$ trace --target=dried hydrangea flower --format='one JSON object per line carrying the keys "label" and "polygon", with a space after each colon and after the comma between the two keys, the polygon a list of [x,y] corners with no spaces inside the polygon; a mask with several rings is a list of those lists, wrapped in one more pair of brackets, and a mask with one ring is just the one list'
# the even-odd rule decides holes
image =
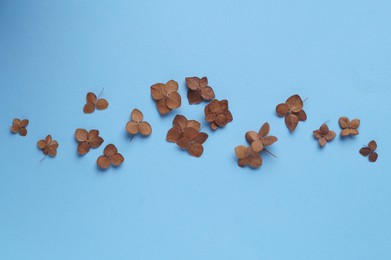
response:
{"label": "dried hydrangea flower", "polygon": [[88,92],[86,96],[86,104],[85,104],[83,109],[84,113],[92,113],[96,110],[94,109],[103,110],[107,108],[109,104],[107,100],[102,98],[97,98],[97,97],[94,93],[90,92]]}
{"label": "dried hydrangea flower", "polygon": [[189,127],[193,128],[197,131],[199,131],[201,127],[201,125],[198,121],[194,120],[187,120],[186,116],[180,115],[178,115],[174,118],[173,123],[173,127],[167,132],[166,139],[169,142],[177,143],[179,139],[183,136],[184,130]]}
{"label": "dried hydrangea flower", "polygon": [[236,156],[238,159],[238,165],[241,167],[249,166],[252,168],[259,168],[262,164],[262,158],[259,153],[256,152],[252,150],[251,146],[245,147],[247,146],[242,145],[240,146],[235,147],[235,152]]}
{"label": "dried hydrangea flower", "polygon": [[339,118],[339,124],[342,130],[340,134],[343,137],[351,135],[358,135],[359,133],[358,128],[360,124],[360,120],[358,119],[353,119],[351,122],[348,118],[344,116]]}
{"label": "dried hydrangea flower", "polygon": [[359,152],[362,156],[366,156],[365,157],[369,155],[369,161],[371,162],[375,162],[377,160],[378,156],[378,155],[375,151],[377,147],[377,144],[375,140],[373,140],[369,142],[368,146],[366,146],[360,149]]}
{"label": "dried hydrangea flower", "polygon": [[202,77],[201,79],[197,77],[189,77],[185,78],[188,89],[187,95],[189,103],[190,104],[198,104],[203,100],[209,101],[215,98],[215,94],[213,90],[209,85],[208,87],[208,81],[207,77]]}
{"label": "dried hydrangea flower", "polygon": [[88,131],[84,129],[78,128],[75,132],[75,138],[78,142],[77,152],[81,155],[87,154],[90,150],[90,148],[98,148],[104,142],[103,138],[99,136],[99,131],[94,129]]}
{"label": "dried hydrangea flower", "polygon": [[227,124],[233,120],[232,114],[229,110],[228,105],[228,101],[226,100],[222,100],[220,101],[216,99],[214,99],[214,100],[207,105],[206,105],[204,110],[205,114],[205,117],[206,121],[210,123],[211,130],[215,130],[219,127],[223,127]]}
{"label": "dried hydrangea flower", "polygon": [[258,133],[254,131],[250,131],[246,132],[245,137],[254,152],[260,152],[263,150],[265,146],[269,146],[276,142],[278,140],[277,137],[273,136],[268,136],[270,130],[270,126],[267,122],[263,124]]}
{"label": "dried hydrangea flower", "polygon": [[45,139],[41,140],[40,139],[37,143],[38,148],[41,149],[44,154],[44,155],[48,155],[52,157],[56,156],[57,152],[57,149],[59,145],[57,141],[52,139],[51,135],[47,135]]}
{"label": "dried hydrangea flower", "polygon": [[333,140],[336,136],[336,133],[328,128],[327,124],[323,123],[321,126],[318,130],[313,131],[313,133],[314,137],[318,139],[319,145],[322,147],[326,145],[326,142]]}
{"label": "dried hydrangea flower", "polygon": [[181,97],[177,91],[178,91],[178,84],[175,80],[171,80],[166,83],[167,84],[159,83],[155,84],[151,86],[151,93],[152,97],[156,102],[157,108],[160,114],[164,115],[170,112],[170,111],[180,107],[181,105]]}
{"label": "dried hydrangea flower", "polygon": [[136,109],[133,109],[131,113],[131,121],[127,122],[126,127],[126,131],[130,134],[135,135],[139,133],[145,136],[147,136],[151,135],[152,131],[152,129],[151,125],[147,122],[143,120],[143,114],[140,110]]}
{"label": "dried hydrangea flower", "polygon": [[196,157],[200,157],[201,156],[203,152],[203,148],[202,144],[207,140],[208,136],[207,134],[203,132],[199,132],[195,129],[191,127],[187,127],[183,132],[183,135],[178,139],[177,144],[181,149],[183,149],[187,150],[189,154]]}
{"label": "dried hydrangea flower", "polygon": [[303,102],[300,96],[296,94],[297,95],[293,95],[287,99],[285,103],[282,103],[276,106],[276,113],[281,117],[285,117],[285,123],[291,132],[293,132],[297,126],[299,121],[304,121],[308,118],[305,112],[302,108],[303,108]]}
{"label": "dried hydrangea flower", "polygon": [[124,158],[120,153],[119,154],[117,149],[113,144],[108,144],[105,148],[104,150],[104,154],[98,157],[97,161],[97,165],[101,168],[103,169],[107,169],[111,164],[116,167],[122,164],[124,160]]}
{"label": "dried hydrangea flower", "polygon": [[25,136],[27,135],[27,131],[26,127],[28,126],[29,122],[30,121],[26,119],[22,120],[18,119],[15,118],[11,127],[10,130],[13,134],[19,133],[20,136]]}

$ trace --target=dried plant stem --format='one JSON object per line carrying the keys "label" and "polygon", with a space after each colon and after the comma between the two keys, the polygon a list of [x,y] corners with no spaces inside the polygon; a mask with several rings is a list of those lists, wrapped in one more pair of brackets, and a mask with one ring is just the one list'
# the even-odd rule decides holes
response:
{"label": "dried plant stem", "polygon": [[130,143],[132,141],[135,135],[132,135],[130,139]]}
{"label": "dried plant stem", "polygon": [[44,155],[42,159],[39,160],[39,162],[42,162],[47,156],[48,155]]}
{"label": "dried plant stem", "polygon": [[102,89],[100,93],[97,98],[99,99],[104,90],[104,87],[102,87]]}
{"label": "dried plant stem", "polygon": [[269,154],[275,158],[277,158],[277,156],[276,156],[268,150],[265,148],[264,151]]}
{"label": "dried plant stem", "polygon": [[308,98],[307,96],[303,101],[303,104]]}

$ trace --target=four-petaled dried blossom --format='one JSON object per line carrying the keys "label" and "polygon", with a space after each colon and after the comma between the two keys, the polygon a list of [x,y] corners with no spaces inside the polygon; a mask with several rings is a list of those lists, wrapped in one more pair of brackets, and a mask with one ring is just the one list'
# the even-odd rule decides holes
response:
{"label": "four-petaled dried blossom", "polygon": [[184,129],[182,136],[178,139],[177,144],[181,149],[183,149],[187,150],[189,154],[196,157],[200,157],[201,156],[203,152],[203,148],[202,144],[207,140],[208,136],[207,134],[203,132],[199,132],[195,129],[191,127],[188,127]]}
{"label": "four-petaled dried blossom", "polygon": [[103,138],[99,136],[99,131],[94,129],[89,131],[79,128],[75,130],[75,138],[78,142],[77,152],[81,155],[87,154],[90,150],[90,148],[98,148],[104,142]]}
{"label": "four-petaled dried blossom", "polygon": [[368,146],[366,146],[360,149],[359,152],[360,154],[364,156],[368,156],[369,154],[369,161],[371,162],[375,162],[377,160],[378,156],[378,155],[375,151],[377,147],[377,144],[375,140],[373,140],[369,142]]}
{"label": "four-petaled dried blossom", "polygon": [[255,152],[250,146],[247,147],[243,145],[235,147],[235,152],[236,156],[238,159],[238,165],[241,167],[249,166],[252,168],[259,168],[262,164],[262,159],[259,153]]}
{"label": "four-petaled dried blossom", "polygon": [[111,164],[116,167],[122,164],[124,160],[124,158],[120,153],[119,154],[117,149],[113,144],[109,144],[105,147],[104,151],[104,155],[99,156],[97,160],[97,164],[100,168],[105,169],[107,169]]}
{"label": "four-petaled dried blossom", "polygon": [[216,99],[214,99],[214,100],[207,105],[206,105],[204,110],[205,114],[205,117],[206,121],[210,123],[211,130],[215,130],[219,127],[223,127],[227,124],[233,120],[232,114],[229,110],[228,105],[228,101],[226,100],[222,100],[220,101]]}
{"label": "four-petaled dried blossom", "polygon": [[57,141],[52,139],[51,135],[47,135],[45,139],[41,140],[40,139],[37,143],[38,148],[41,149],[44,154],[44,155],[48,155],[52,157],[56,156],[57,152],[57,149],[59,145]]}
{"label": "four-petaled dried blossom", "polygon": [[263,124],[258,133],[254,131],[250,131],[246,132],[245,137],[254,152],[261,152],[264,148],[265,146],[269,146],[276,142],[278,140],[277,137],[273,136],[268,136],[269,130],[270,132],[270,127],[268,123],[267,122]]}
{"label": "four-petaled dried blossom", "polygon": [[186,78],[185,78],[188,89],[187,95],[189,103],[190,104],[198,104],[203,100],[209,101],[215,98],[215,94],[213,90],[209,85],[208,87],[208,81],[207,77],[202,77],[201,79],[197,77],[188,77]]}
{"label": "four-petaled dried blossom", "polygon": [[360,120],[358,119],[353,119],[351,122],[348,118],[344,116],[339,118],[339,124],[342,130],[341,131],[340,135],[344,137],[346,136],[353,135],[358,135],[359,133],[360,132],[356,129],[358,128],[360,124]]}
{"label": "four-petaled dried blossom", "polygon": [[276,106],[276,113],[281,117],[285,117],[285,123],[291,132],[293,132],[297,126],[299,121],[304,121],[308,118],[305,112],[302,108],[303,108],[303,102],[300,96],[296,94],[297,95],[293,95],[287,99],[285,103],[282,103]]}
{"label": "four-petaled dried blossom", "polygon": [[134,135],[138,133],[139,133],[145,136],[149,136],[152,132],[152,128],[151,126],[148,122],[144,121],[143,120],[143,113],[139,110],[137,109],[133,109],[131,113],[131,121],[127,122],[126,127],[126,131],[130,134]]}
{"label": "four-petaled dried blossom", "polygon": [[156,102],[157,108],[160,114],[164,115],[170,112],[170,111],[180,107],[181,103],[181,97],[177,91],[178,91],[178,84],[175,80],[171,80],[166,83],[167,84],[159,83],[155,84],[151,86],[151,93],[152,97]]}
{"label": "four-petaled dried blossom", "polygon": [[174,118],[173,123],[173,127],[167,132],[166,139],[169,142],[177,143],[180,138],[183,137],[183,132],[184,134],[185,129],[189,127],[195,129],[196,131],[200,131],[201,125],[198,121],[194,120],[187,120],[186,116],[180,115],[178,115]]}
{"label": "four-petaled dried blossom", "polygon": [[326,145],[326,141],[330,141],[334,139],[336,137],[336,133],[334,131],[330,130],[326,124],[322,124],[320,128],[317,130],[313,131],[313,133],[314,137],[318,139],[319,145],[322,147]]}
{"label": "four-petaled dried blossom", "polygon": [[27,131],[26,127],[28,126],[29,122],[30,121],[26,119],[22,120],[18,119],[15,118],[13,121],[13,125],[11,126],[10,131],[14,134],[19,133],[19,135],[24,136],[26,136],[27,135]]}
{"label": "four-petaled dried blossom", "polygon": [[86,96],[86,104],[85,104],[83,109],[84,113],[92,113],[96,110],[94,109],[103,110],[107,108],[109,104],[107,100],[102,98],[100,98],[98,99],[96,95],[94,93],[90,92],[88,92]]}

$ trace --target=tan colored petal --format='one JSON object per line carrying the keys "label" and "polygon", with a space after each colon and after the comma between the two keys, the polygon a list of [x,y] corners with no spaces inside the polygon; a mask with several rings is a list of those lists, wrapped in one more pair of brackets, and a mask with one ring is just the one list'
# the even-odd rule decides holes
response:
{"label": "tan colored petal", "polygon": [[20,128],[20,126],[18,125],[12,125],[10,129],[11,132],[14,133],[14,134],[19,132]]}
{"label": "tan colored petal", "polygon": [[211,122],[210,125],[210,126],[212,130],[216,130],[218,127],[218,126],[215,122]]}
{"label": "tan colored petal", "polygon": [[110,164],[111,164],[110,160],[111,159],[103,155],[101,156],[99,156],[97,160],[97,164],[100,168],[105,169],[109,168]]}
{"label": "tan colored petal", "polygon": [[255,141],[251,143],[251,149],[255,152],[261,152],[264,148],[263,144],[262,144],[261,140],[255,140]]}
{"label": "tan colored petal", "polygon": [[263,137],[267,136],[270,131],[270,126],[267,122],[263,124],[259,131],[259,136]]}
{"label": "tan colored petal", "polygon": [[291,112],[299,112],[303,107],[303,102],[300,96],[298,95],[293,95],[286,100],[286,104],[287,104]]}
{"label": "tan colored petal", "polygon": [[180,95],[176,92],[171,92],[167,98],[166,104],[168,108],[173,109],[175,109],[181,106],[181,99]]}
{"label": "tan colored petal", "polygon": [[195,104],[199,104],[203,99],[201,95],[201,91],[197,89],[198,90],[194,90],[188,89],[187,96],[188,100],[190,105]]}
{"label": "tan colored petal", "polygon": [[257,156],[250,157],[249,160],[249,166],[252,168],[259,168],[262,164],[262,160],[261,156],[257,155]]}
{"label": "tan colored petal", "polygon": [[321,135],[319,130],[315,130],[314,132],[313,130],[314,137],[318,139],[322,137],[322,135]]}
{"label": "tan colored petal", "polygon": [[151,95],[154,100],[159,100],[163,99],[166,95],[165,90],[164,92],[165,85],[161,83],[158,83],[151,86]]}
{"label": "tan colored petal", "polygon": [[305,121],[307,119],[307,115],[305,111],[303,110],[298,111],[300,112],[294,113],[297,117],[298,117],[299,121]]}
{"label": "tan colored petal", "polygon": [[295,115],[290,113],[285,116],[285,123],[288,128],[289,128],[290,132],[293,132],[297,126],[298,124],[298,117]]}
{"label": "tan colored petal", "polygon": [[201,126],[201,125],[198,121],[194,120],[188,120],[187,125],[187,127],[189,127],[193,128],[198,131],[200,130]]}
{"label": "tan colored petal", "polygon": [[52,157],[56,156],[57,152],[57,148],[52,146],[51,146],[47,147],[47,149],[48,155]]}
{"label": "tan colored petal", "polygon": [[51,135],[47,135],[45,138],[45,140],[46,144],[50,144],[52,141],[52,139]]}
{"label": "tan colored petal", "polygon": [[378,154],[376,152],[372,152],[369,156],[369,161],[372,162],[376,162],[376,161],[378,158]]}
{"label": "tan colored petal", "polygon": [[85,113],[89,114],[94,112],[95,108],[95,104],[91,103],[88,103],[84,105],[83,109],[84,113]]}
{"label": "tan colored petal", "polygon": [[37,142],[37,146],[41,149],[44,149],[47,145],[45,141],[44,140],[40,140]]}
{"label": "tan colored petal", "polygon": [[349,128],[350,126],[350,120],[346,117],[340,117],[339,120],[339,124],[342,129]]}
{"label": "tan colored petal", "polygon": [[220,114],[216,117],[215,122],[218,126],[225,126],[228,122],[227,118],[222,114]]}
{"label": "tan colored petal", "polygon": [[197,77],[189,77],[185,78],[185,79],[187,87],[191,90],[196,90],[200,88],[200,79]]}
{"label": "tan colored petal", "polygon": [[358,128],[360,124],[360,120],[358,119],[353,119],[351,122],[350,127],[354,129],[357,129]]}
{"label": "tan colored petal", "polygon": [[15,126],[19,126],[17,127],[21,126],[21,120],[19,119],[15,119],[17,118],[13,119],[13,125]]}
{"label": "tan colored petal", "polygon": [[182,115],[176,115],[173,121],[173,126],[176,126],[180,128],[178,129],[182,129],[182,130],[188,126],[188,121],[186,117]]}
{"label": "tan colored petal", "polygon": [[289,109],[288,105],[284,104],[286,103],[280,103],[282,104],[277,105],[276,109],[276,113],[281,117],[286,115],[289,111]]}
{"label": "tan colored petal", "polygon": [[178,140],[177,145],[182,149],[188,149],[190,146],[190,140],[186,137],[182,136],[184,137],[182,137]]}
{"label": "tan colored petal", "polygon": [[276,142],[278,140],[277,137],[273,136],[267,136],[263,138],[262,137],[262,142],[264,146],[269,146]]}
{"label": "tan colored petal", "polygon": [[215,94],[212,88],[208,86],[203,88],[202,88],[200,92],[201,92],[201,95],[204,100],[211,100],[215,98]]}
{"label": "tan colored petal", "polygon": [[203,148],[202,144],[198,143],[195,143],[191,145],[188,149],[188,153],[193,156],[195,157],[199,157],[201,156],[203,152]]}
{"label": "tan colored petal", "polygon": [[89,143],[92,149],[93,147],[94,149],[100,147],[103,142],[104,142],[103,138],[102,138],[98,136],[95,136],[89,140]]}
{"label": "tan colored petal", "polygon": [[142,135],[147,136],[151,135],[152,131],[152,128],[148,122],[147,122],[144,121],[139,124],[139,130]]}
{"label": "tan colored petal", "polygon": [[235,147],[235,154],[238,159],[242,159],[247,158],[248,154],[248,151],[246,146],[242,145],[240,146]]}
{"label": "tan colored petal", "polygon": [[246,131],[245,138],[249,144],[250,144],[255,141],[258,140],[259,140],[259,136],[258,133],[257,133],[254,131],[248,131],[247,133]]}
{"label": "tan colored petal", "polygon": [[222,108],[220,102],[217,100],[215,99],[213,100],[207,105],[210,111],[214,113],[217,113],[222,111]]}
{"label": "tan colored petal", "polygon": [[322,137],[318,139],[319,144],[322,148],[325,144],[326,146],[326,139],[323,137]]}
{"label": "tan colored petal", "polygon": [[111,163],[115,166],[117,167],[118,166],[122,164],[124,160],[124,157],[119,153],[117,153],[113,155],[110,159]]}
{"label": "tan colored petal", "polygon": [[194,140],[195,143],[203,144],[207,139],[208,138],[208,134],[204,133],[206,132],[202,132],[200,133],[199,133],[197,137]]}
{"label": "tan colored petal", "polygon": [[77,148],[78,154],[83,155],[84,155],[89,152],[90,148],[90,147],[89,143],[85,142],[80,142],[82,143],[79,143]]}
{"label": "tan colored petal", "polygon": [[208,81],[207,77],[203,77],[200,79],[200,83],[199,83],[201,88],[204,88],[208,86]]}
{"label": "tan colored petal", "polygon": [[162,98],[164,99],[159,100],[156,102],[157,108],[160,114],[163,115],[164,115],[170,112],[171,111],[170,107],[169,109],[166,103],[166,98]]}
{"label": "tan colored petal", "polygon": [[244,167],[248,165],[250,164],[248,163],[250,163],[248,158],[246,157],[247,158],[239,159],[238,160],[238,164],[240,167]]}
{"label": "tan colored petal", "polygon": [[139,124],[133,121],[129,121],[128,123],[127,121],[126,127],[126,131],[130,134],[134,135],[138,133],[139,131]]}
{"label": "tan colored petal", "polygon": [[29,123],[29,120],[27,119],[25,119],[21,121],[20,126],[23,127],[27,127]]}
{"label": "tan colored petal", "polygon": [[167,95],[168,94],[174,93],[178,91],[178,83],[176,81],[172,80],[171,80],[167,82],[165,87]]}
{"label": "tan colored petal", "polygon": [[205,120],[208,122],[214,122],[216,118],[216,115],[214,113],[210,112],[209,112],[205,114]]}
{"label": "tan colored petal", "polygon": [[324,137],[327,141],[331,141],[332,140],[336,137],[336,133],[333,131],[329,130],[329,131]]}
{"label": "tan colored petal", "polygon": [[359,133],[360,132],[356,129],[352,129],[351,127],[350,132],[350,134],[353,135],[358,135]]}
{"label": "tan colored petal", "polygon": [[350,128],[345,128],[347,129],[343,129],[340,134],[340,135],[344,137],[345,136],[347,136],[351,134]]}
{"label": "tan colored petal", "polygon": [[90,92],[88,92],[86,96],[86,102],[89,103],[95,104],[97,99],[96,95],[94,93]]}
{"label": "tan colored petal", "polygon": [[233,117],[230,111],[225,111],[224,114],[225,118],[226,116],[227,122],[227,123],[231,122],[233,119]]}
{"label": "tan colored petal", "polygon": [[52,147],[53,147],[57,149],[59,145],[57,141],[55,140],[54,140],[47,146]]}
{"label": "tan colored petal", "polygon": [[86,142],[88,139],[88,132],[84,129],[78,128],[77,130],[76,128],[75,135],[75,139],[79,142]]}
{"label": "tan colored petal", "polygon": [[189,127],[187,127],[183,132],[183,136],[189,139],[190,140],[195,140],[198,135],[199,135],[198,131],[193,128]]}
{"label": "tan colored petal", "polygon": [[371,153],[371,149],[368,147],[364,147],[360,149],[359,152],[362,156],[367,156]]}
{"label": "tan colored petal", "polygon": [[179,139],[182,135],[182,131],[181,133],[177,128],[174,127],[172,128],[168,131],[166,136],[166,140],[169,142],[177,143]]}
{"label": "tan colored petal", "polygon": [[371,150],[372,151],[376,150],[377,146],[377,144],[375,140],[373,140],[369,142],[368,146]]}
{"label": "tan colored petal", "polygon": [[320,134],[324,136],[325,135],[329,132],[329,129],[327,125],[326,124],[322,124],[319,130],[320,130]]}
{"label": "tan colored petal", "polygon": [[23,127],[21,127],[18,132],[20,132],[18,133],[22,136],[26,136],[27,134],[27,129]]}
{"label": "tan colored petal", "polygon": [[107,100],[102,98],[100,99],[98,99],[96,103],[96,108],[99,110],[105,110],[108,106],[109,104]]}
{"label": "tan colored petal", "polygon": [[143,120],[143,114],[140,110],[136,109],[133,109],[131,113],[131,117],[132,121],[134,121],[138,123],[139,122]]}
{"label": "tan colored petal", "polygon": [[221,111],[228,111],[228,100],[221,100],[220,102],[219,100],[220,108],[221,106]]}
{"label": "tan colored petal", "polygon": [[105,148],[104,151],[104,155],[108,157],[111,157],[118,152],[117,148],[112,144],[108,144]]}
{"label": "tan colored petal", "polygon": [[88,139],[91,139],[95,137],[99,136],[99,130],[91,129],[88,133]]}

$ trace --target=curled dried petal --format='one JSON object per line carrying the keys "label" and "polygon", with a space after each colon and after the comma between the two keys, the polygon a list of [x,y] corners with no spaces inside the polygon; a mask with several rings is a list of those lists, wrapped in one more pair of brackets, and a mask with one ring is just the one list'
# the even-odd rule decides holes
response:
{"label": "curled dried petal", "polygon": [[255,141],[258,140],[259,140],[259,138],[258,134],[254,131],[248,131],[247,133],[246,131],[245,138],[249,144],[250,144]]}
{"label": "curled dried petal", "polygon": [[293,132],[297,126],[298,124],[298,117],[295,115],[290,113],[285,116],[285,123],[287,127],[288,127],[291,132]]}
{"label": "curled dried petal", "polygon": [[263,138],[262,141],[263,145],[265,146],[269,146],[276,142],[278,140],[277,137],[273,136],[267,136]]}
{"label": "curled dried petal", "polygon": [[187,97],[190,105],[194,104],[198,104],[201,103],[203,99],[201,95],[201,91],[199,90],[193,90],[189,89],[187,93]]}
{"label": "curled dried petal", "polygon": [[83,155],[88,153],[90,149],[90,147],[89,143],[85,142],[82,142],[78,144],[77,150],[80,155]]}
{"label": "curled dried petal", "polygon": [[199,89],[200,85],[200,79],[197,77],[186,77],[185,79],[187,86],[190,90],[195,90]]}
{"label": "curled dried petal", "polygon": [[168,142],[172,142],[174,143],[178,142],[178,141],[182,134],[182,132],[181,132],[176,128],[174,127],[172,128],[167,132],[166,139]]}
{"label": "curled dried petal", "polygon": [[88,132],[84,129],[78,128],[77,130],[76,128],[75,135],[75,139],[79,142],[86,142],[88,138]]}
{"label": "curled dried petal", "polygon": [[259,136],[263,137],[267,136],[270,131],[270,126],[267,122],[263,124],[259,131]]}
{"label": "curled dried petal", "polygon": [[176,92],[171,92],[167,98],[166,104],[168,108],[172,109],[176,109],[176,108],[180,107],[181,103],[181,99],[180,95]]}
{"label": "curled dried petal", "polygon": [[378,158],[378,154],[376,152],[372,152],[369,156],[369,161],[371,162],[375,162]]}
{"label": "curled dried petal", "polygon": [[92,103],[88,103],[86,104],[85,104],[83,108],[83,112],[89,114],[94,112],[95,110],[95,105]]}
{"label": "curled dried petal", "polygon": [[124,160],[124,157],[119,153],[117,153],[113,155],[110,159],[111,163],[115,166],[117,167],[118,166],[122,164]]}
{"label": "curled dried petal", "polygon": [[354,129],[358,128],[360,124],[360,120],[358,119],[353,119],[350,124],[350,127]]}
{"label": "curled dried petal", "polygon": [[347,129],[343,129],[340,134],[340,135],[344,137],[350,135],[351,133],[351,129],[349,128],[345,128]]}
{"label": "curled dried petal", "polygon": [[329,132],[329,129],[327,125],[326,124],[322,124],[319,130],[320,130],[320,134],[324,136],[325,135]]}
{"label": "curled dried petal", "polygon": [[248,155],[248,151],[246,146],[240,145],[242,146],[239,146],[235,147],[235,154],[238,159],[243,159],[247,157]]}
{"label": "curled dried petal", "polygon": [[199,133],[197,137],[194,140],[195,143],[203,144],[207,139],[208,138],[208,134],[204,133],[206,132],[202,132],[200,133]]}
{"label": "curled dried petal", "polygon": [[322,137],[318,139],[318,141],[321,147],[324,147],[322,146],[326,145],[326,139],[323,137]]}
{"label": "curled dried petal", "polygon": [[324,137],[327,141],[331,141],[332,140],[336,137],[336,133],[333,131],[329,130],[329,131]]}
{"label": "curled dried petal", "polygon": [[157,104],[157,108],[160,114],[163,115],[164,115],[170,112],[172,110],[167,106],[166,101],[168,99],[164,98],[159,100],[158,100],[156,104]]}
{"label": "curled dried petal", "polygon": [[188,121],[186,117],[182,115],[176,115],[173,121],[173,126],[177,126],[181,129],[183,129],[187,127],[188,125]]}
{"label": "curled dried petal", "polygon": [[201,125],[198,121],[194,120],[188,120],[187,128],[188,127],[189,127],[193,128],[198,131],[200,130],[201,126]]}
{"label": "curled dried petal", "polygon": [[126,131],[130,134],[134,135],[138,133],[139,131],[139,124],[133,121],[129,121],[128,123],[127,121],[126,127]]}
{"label": "curled dried petal", "polygon": [[307,119],[307,115],[305,111],[304,110],[300,110],[299,112],[293,114],[297,115],[297,116],[300,122],[301,121],[305,121]]}
{"label": "curled dried petal", "polygon": [[102,98],[100,99],[98,99],[96,103],[96,108],[99,110],[103,110],[107,108],[109,104],[107,100]]}
{"label": "curled dried petal", "polygon": [[359,133],[360,132],[356,129],[351,128],[350,130],[350,134],[353,135],[358,135]]}
{"label": "curled dried petal", "polygon": [[203,152],[203,148],[202,144],[198,143],[195,143],[191,145],[188,149],[188,153],[193,156],[198,157],[200,157],[201,156]]}
{"label": "curled dried petal", "polygon": [[86,102],[89,103],[95,104],[97,100],[97,98],[95,94],[91,92],[88,92],[86,96]]}
{"label": "curled dried petal", "polygon": [[144,121],[139,124],[139,130],[142,135],[147,136],[151,135],[152,131],[152,128],[149,123],[148,123]]}
{"label": "curled dried petal", "polygon": [[173,93],[178,91],[178,83],[176,81],[172,80],[171,80],[167,82],[166,85],[165,90],[166,88],[166,93],[169,94]]}
{"label": "curled dried petal", "polygon": [[136,109],[133,109],[131,113],[131,120],[137,122],[139,122],[143,120],[143,114],[140,110]]}
{"label": "curled dried petal", "polygon": [[29,120],[27,119],[25,119],[21,121],[20,124],[21,127],[27,127],[29,123]]}
{"label": "curled dried petal", "polygon": [[165,93],[164,89],[165,85],[161,83],[158,83],[151,86],[151,94],[153,99],[156,100],[160,100],[164,98],[166,94]]}
{"label": "curled dried petal", "polygon": [[20,132],[18,133],[22,136],[26,136],[27,134],[27,129],[23,127],[21,127],[18,132]]}
{"label": "curled dried petal", "polygon": [[215,94],[212,88],[208,86],[204,88],[202,88],[200,92],[203,99],[206,100],[211,100],[215,98]]}
{"label": "curled dried petal", "polygon": [[362,156],[367,156],[371,153],[371,149],[368,147],[364,147],[360,149],[359,152]]}
{"label": "curled dried petal", "polygon": [[103,155],[101,156],[99,156],[97,160],[97,164],[100,168],[105,169],[109,168],[111,161],[110,163],[110,158],[107,157]]}
{"label": "curled dried petal", "polygon": [[117,148],[112,144],[108,144],[105,148],[104,151],[104,155],[108,157],[111,157],[112,156],[118,152]]}
{"label": "curled dried petal", "polygon": [[349,128],[350,126],[350,120],[346,117],[340,117],[339,120],[339,124],[342,129]]}
{"label": "curled dried petal", "polygon": [[369,142],[368,146],[371,150],[372,151],[376,150],[377,146],[377,144],[375,140],[373,140]]}
{"label": "curled dried petal", "polygon": [[261,152],[264,148],[264,146],[262,142],[260,141],[262,140],[255,140],[255,141],[251,143],[251,149],[255,152]]}
{"label": "curled dried petal", "polygon": [[186,137],[182,136],[184,137],[182,137],[178,140],[177,145],[182,149],[188,149],[190,146],[190,140]]}
{"label": "curled dried petal", "polygon": [[92,149],[93,147],[94,149],[100,147],[100,145],[104,142],[103,138],[102,138],[98,136],[93,136],[93,137],[89,139],[89,143]]}
{"label": "curled dried petal", "polygon": [[299,112],[303,107],[303,102],[300,96],[296,94],[290,97],[286,100],[286,104],[287,104],[291,112]]}
{"label": "curled dried petal", "polygon": [[282,104],[277,105],[276,109],[276,113],[281,117],[286,115],[289,111],[289,109],[288,105],[284,104],[286,103],[280,103]]}

